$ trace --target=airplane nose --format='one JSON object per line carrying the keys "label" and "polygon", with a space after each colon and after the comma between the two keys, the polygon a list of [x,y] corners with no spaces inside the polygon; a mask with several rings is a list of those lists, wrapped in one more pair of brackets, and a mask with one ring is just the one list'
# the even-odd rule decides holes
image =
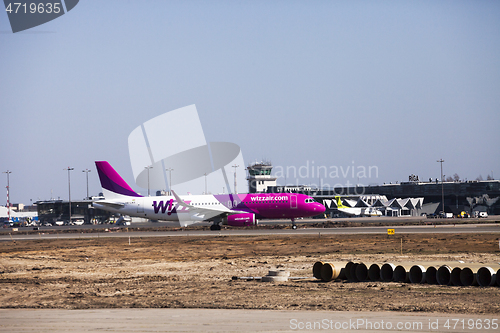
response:
{"label": "airplane nose", "polygon": [[320,214],[325,212],[326,211],[326,207],[320,203],[318,203],[317,206],[318,206],[317,210],[318,210]]}
{"label": "airplane nose", "polygon": [[324,205],[320,204],[320,208],[322,214],[323,213],[326,211],[326,207]]}

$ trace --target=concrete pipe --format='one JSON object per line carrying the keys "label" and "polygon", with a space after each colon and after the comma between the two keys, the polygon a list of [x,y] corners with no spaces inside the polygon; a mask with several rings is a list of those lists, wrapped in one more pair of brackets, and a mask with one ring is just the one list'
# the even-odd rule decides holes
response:
{"label": "concrete pipe", "polygon": [[288,276],[271,276],[270,275],[262,277],[261,282],[284,282],[288,281]]}
{"label": "concrete pipe", "polygon": [[322,266],[321,271],[321,279],[324,281],[328,282],[332,280],[334,280],[339,276],[340,272],[340,270],[336,268],[334,264],[330,263],[326,263]]}
{"label": "concrete pipe", "polygon": [[399,265],[394,269],[393,274],[393,280],[396,282],[409,282],[409,275],[405,267],[401,265]]}
{"label": "concrete pipe", "polygon": [[385,282],[390,282],[393,280],[393,276],[394,270],[396,266],[395,265],[390,263],[385,263],[387,264],[382,265],[380,272],[380,279]]}
{"label": "concrete pipe", "polygon": [[338,278],[342,280],[346,280],[347,279],[346,275],[346,271],[345,267],[343,267],[340,269],[340,273]]}
{"label": "concrete pipe", "polygon": [[455,286],[462,286],[461,280],[460,279],[460,275],[462,270],[460,267],[456,267],[451,271],[450,278],[451,284]]}
{"label": "concrete pipe", "polygon": [[477,272],[476,276],[479,286],[492,286],[496,284],[496,272],[490,267],[481,267]]}
{"label": "concrete pipe", "polygon": [[290,276],[290,272],[285,270],[269,270],[267,276],[284,276],[288,277]]}
{"label": "concrete pipe", "polygon": [[465,286],[477,286],[478,284],[476,278],[476,272],[474,272],[471,268],[467,267],[466,267],[461,270],[460,275],[460,280],[462,285]]}
{"label": "concrete pipe", "polygon": [[359,264],[357,263],[353,263],[352,267],[351,265],[349,276],[350,276],[350,281],[357,282],[358,280],[356,276],[356,270]]}
{"label": "concrete pipe", "polygon": [[348,262],[345,266],[345,276],[346,280],[351,280],[350,270],[351,270],[352,265],[354,265],[354,262]]}
{"label": "concrete pipe", "polygon": [[426,270],[424,266],[420,265],[415,265],[411,267],[409,274],[409,279],[411,283],[425,283],[426,279]]}
{"label": "concrete pipe", "polygon": [[433,266],[429,266],[426,270],[426,283],[429,284],[437,284],[437,269]]}
{"label": "concrete pipe", "polygon": [[436,276],[437,281],[439,285],[448,285],[450,284],[451,274],[451,268],[445,264],[438,269]]}
{"label": "concrete pipe", "polygon": [[379,281],[380,279],[380,268],[378,264],[372,264],[368,270],[368,277],[370,281]]}
{"label": "concrete pipe", "polygon": [[317,261],[313,266],[313,276],[317,279],[321,279],[321,269],[324,264],[325,263],[321,261]]}
{"label": "concrete pipe", "polygon": [[359,263],[356,267],[356,269],[355,274],[358,281],[366,281],[368,278],[368,270],[367,266],[363,263]]}

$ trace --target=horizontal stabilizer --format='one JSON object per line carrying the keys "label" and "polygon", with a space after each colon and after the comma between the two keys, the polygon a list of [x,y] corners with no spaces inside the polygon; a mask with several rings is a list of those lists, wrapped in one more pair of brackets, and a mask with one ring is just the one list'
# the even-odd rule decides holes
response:
{"label": "horizontal stabilizer", "polygon": [[103,200],[97,200],[99,201],[94,201],[93,204],[101,205],[106,206],[117,209],[124,207],[125,205],[124,203],[114,202],[110,202]]}

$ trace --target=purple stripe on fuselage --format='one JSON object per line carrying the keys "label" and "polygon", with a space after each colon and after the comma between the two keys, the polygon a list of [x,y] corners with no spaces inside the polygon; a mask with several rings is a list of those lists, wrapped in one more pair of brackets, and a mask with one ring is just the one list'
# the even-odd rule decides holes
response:
{"label": "purple stripe on fuselage", "polygon": [[[213,195],[216,199],[229,209],[253,213],[260,218],[289,218],[303,216],[304,212],[303,202],[308,196],[302,194],[276,193],[266,193],[264,194],[242,194],[234,195],[230,194],[220,195]],[[291,199],[292,195],[296,197],[295,209],[291,209]]]}
{"label": "purple stripe on fuselage", "polygon": [[101,184],[103,188],[112,192],[117,193],[123,195],[137,197],[142,197],[130,188],[130,187],[123,179],[111,166],[108,162],[104,161],[96,161],[95,163],[97,168]]}

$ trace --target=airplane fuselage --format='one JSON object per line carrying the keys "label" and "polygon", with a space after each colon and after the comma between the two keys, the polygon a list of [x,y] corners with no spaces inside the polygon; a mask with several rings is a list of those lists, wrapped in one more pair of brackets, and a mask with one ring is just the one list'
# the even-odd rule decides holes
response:
{"label": "airplane fuselage", "polygon": [[[182,201],[194,207],[221,210],[226,210],[228,214],[232,214],[237,211],[247,213],[255,214],[256,218],[282,219],[293,219],[299,217],[304,217],[317,215],[324,212],[324,206],[313,200],[308,196],[301,194],[287,193],[269,194],[247,194],[195,195],[181,196]],[[110,201],[106,200],[107,204],[99,204],[99,201],[94,202],[94,207],[124,215],[136,216],[154,220],[177,221],[182,218],[181,214],[185,214],[186,218],[199,221],[207,219],[203,216],[189,216],[190,212],[189,208],[178,204],[174,196],[157,196],[153,197],[124,197],[119,199],[111,200],[121,204],[115,206],[109,205]]]}

